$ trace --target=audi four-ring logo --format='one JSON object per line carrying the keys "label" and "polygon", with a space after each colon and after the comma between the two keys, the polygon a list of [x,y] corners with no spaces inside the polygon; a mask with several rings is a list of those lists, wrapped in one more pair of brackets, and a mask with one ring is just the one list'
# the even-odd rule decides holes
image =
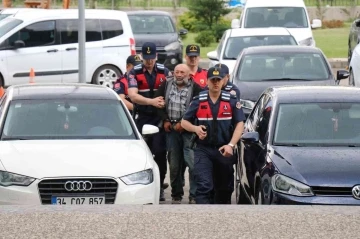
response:
{"label": "audi four-ring logo", "polygon": [[90,191],[92,188],[92,183],[89,181],[67,181],[64,186],[67,191]]}

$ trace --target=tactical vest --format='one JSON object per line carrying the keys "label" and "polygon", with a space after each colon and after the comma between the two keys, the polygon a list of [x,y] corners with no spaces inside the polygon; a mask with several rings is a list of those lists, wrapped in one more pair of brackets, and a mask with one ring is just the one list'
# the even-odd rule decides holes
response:
{"label": "tactical vest", "polygon": [[208,91],[204,91],[199,94],[199,107],[197,111],[196,116],[198,120],[198,125],[203,125],[207,127],[207,137],[203,140],[197,141],[201,144],[204,144],[217,147],[228,144],[231,139],[233,130],[232,121],[232,110],[230,102],[231,95],[228,92],[222,91],[218,114],[214,116],[212,113],[210,105],[208,100],[209,96]]}
{"label": "tactical vest", "polygon": [[[158,90],[160,84],[164,81],[166,77],[164,73],[164,66],[160,64],[156,63],[154,70],[156,70],[156,79],[153,88],[149,86],[148,82],[145,75],[144,69],[142,64],[140,64],[134,67],[135,75],[135,77],[137,81],[138,89],[138,93],[144,97],[149,98],[154,98],[154,91]],[[155,107],[151,106],[141,105],[137,105],[138,109],[140,113],[151,114],[156,114],[156,112]]]}

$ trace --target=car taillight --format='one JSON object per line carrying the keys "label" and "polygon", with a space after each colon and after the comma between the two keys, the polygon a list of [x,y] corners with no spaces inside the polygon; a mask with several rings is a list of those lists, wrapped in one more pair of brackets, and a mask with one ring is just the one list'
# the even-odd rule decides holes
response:
{"label": "car taillight", "polygon": [[136,55],[135,40],[132,38],[130,38],[130,47],[131,53],[129,54],[133,55]]}

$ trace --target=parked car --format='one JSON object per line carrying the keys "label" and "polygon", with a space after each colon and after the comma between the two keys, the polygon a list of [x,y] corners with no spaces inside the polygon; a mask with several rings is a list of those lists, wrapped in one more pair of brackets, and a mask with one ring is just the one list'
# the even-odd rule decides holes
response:
{"label": "parked car", "polygon": [[[0,21],[0,65],[0,86],[29,83],[29,74],[31,67],[35,71],[36,83],[44,82],[48,83],[73,82],[78,81],[78,9],[47,9],[21,12]],[[89,83],[105,85],[111,87],[121,74],[126,72],[126,60],[128,56],[135,53],[135,42],[128,17],[125,12],[109,10],[85,9],[86,39],[86,82]]]}
{"label": "parked car", "polygon": [[207,54],[208,58],[210,59],[209,68],[214,66],[219,63],[226,64],[229,68],[230,75],[232,72],[237,58],[240,52],[245,48],[254,46],[271,45],[299,45],[295,39],[289,32],[286,28],[270,27],[268,28],[245,29],[243,28],[233,29],[229,29],[225,31],[215,51],[212,51]]}
{"label": "parked car", "polygon": [[183,62],[183,45],[180,36],[187,34],[187,29],[181,29],[177,33],[176,25],[168,12],[160,11],[153,11],[145,10],[143,11],[133,11],[127,12],[135,38],[136,46],[136,52],[140,55],[142,46],[146,42],[152,42],[156,44],[157,48],[157,62],[165,65],[168,69],[173,70],[176,65]]}
{"label": "parked car", "polygon": [[250,47],[243,50],[236,62],[233,73],[230,79],[241,91],[241,99],[245,115],[248,116],[255,103],[263,91],[269,87],[275,86],[294,85],[334,85],[338,84],[340,80],[348,76],[340,74],[336,80],[332,72],[331,66],[323,53],[319,48],[304,46],[259,46],[257,47]]}
{"label": "parked car", "polygon": [[350,61],[347,69],[342,71],[349,76],[348,79],[348,85],[353,86],[359,87],[360,85],[360,45],[356,45],[352,53],[351,54]]}
{"label": "parked car", "polygon": [[232,28],[253,28],[276,27],[286,27],[295,38],[300,45],[311,46],[315,46],[316,44],[312,33],[312,29],[321,28],[322,24],[321,20],[315,18],[310,24],[309,15],[304,0],[278,0],[274,1],[264,0],[250,0],[245,2],[245,6],[239,19],[232,19]]}
{"label": "parked car", "polygon": [[359,43],[360,41],[360,19],[357,19],[353,21],[350,27],[349,35],[348,40],[348,63],[349,65],[355,48]]}
{"label": "parked car", "polygon": [[236,172],[236,200],[238,204],[301,204],[360,205],[360,181],[359,177],[360,163],[358,156],[360,152],[360,89],[343,86],[289,86],[287,87],[270,87],[260,97],[245,124],[245,129],[241,139],[240,154]]}
{"label": "parked car", "polygon": [[[160,192],[160,179],[158,167],[143,137],[138,131],[132,118],[125,105],[117,94],[109,87],[86,84],[38,84],[17,85],[8,87],[5,95],[0,101],[0,205],[43,205],[52,204],[59,205],[90,204],[158,204]],[[144,125],[141,132],[145,136],[156,133],[160,130],[153,125]]]}

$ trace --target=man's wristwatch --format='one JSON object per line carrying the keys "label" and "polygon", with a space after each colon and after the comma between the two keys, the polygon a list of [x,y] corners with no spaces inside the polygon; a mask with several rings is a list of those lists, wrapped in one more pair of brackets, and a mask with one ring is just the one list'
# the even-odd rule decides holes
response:
{"label": "man's wristwatch", "polygon": [[232,147],[234,150],[235,147],[236,146],[230,143],[228,145]]}

